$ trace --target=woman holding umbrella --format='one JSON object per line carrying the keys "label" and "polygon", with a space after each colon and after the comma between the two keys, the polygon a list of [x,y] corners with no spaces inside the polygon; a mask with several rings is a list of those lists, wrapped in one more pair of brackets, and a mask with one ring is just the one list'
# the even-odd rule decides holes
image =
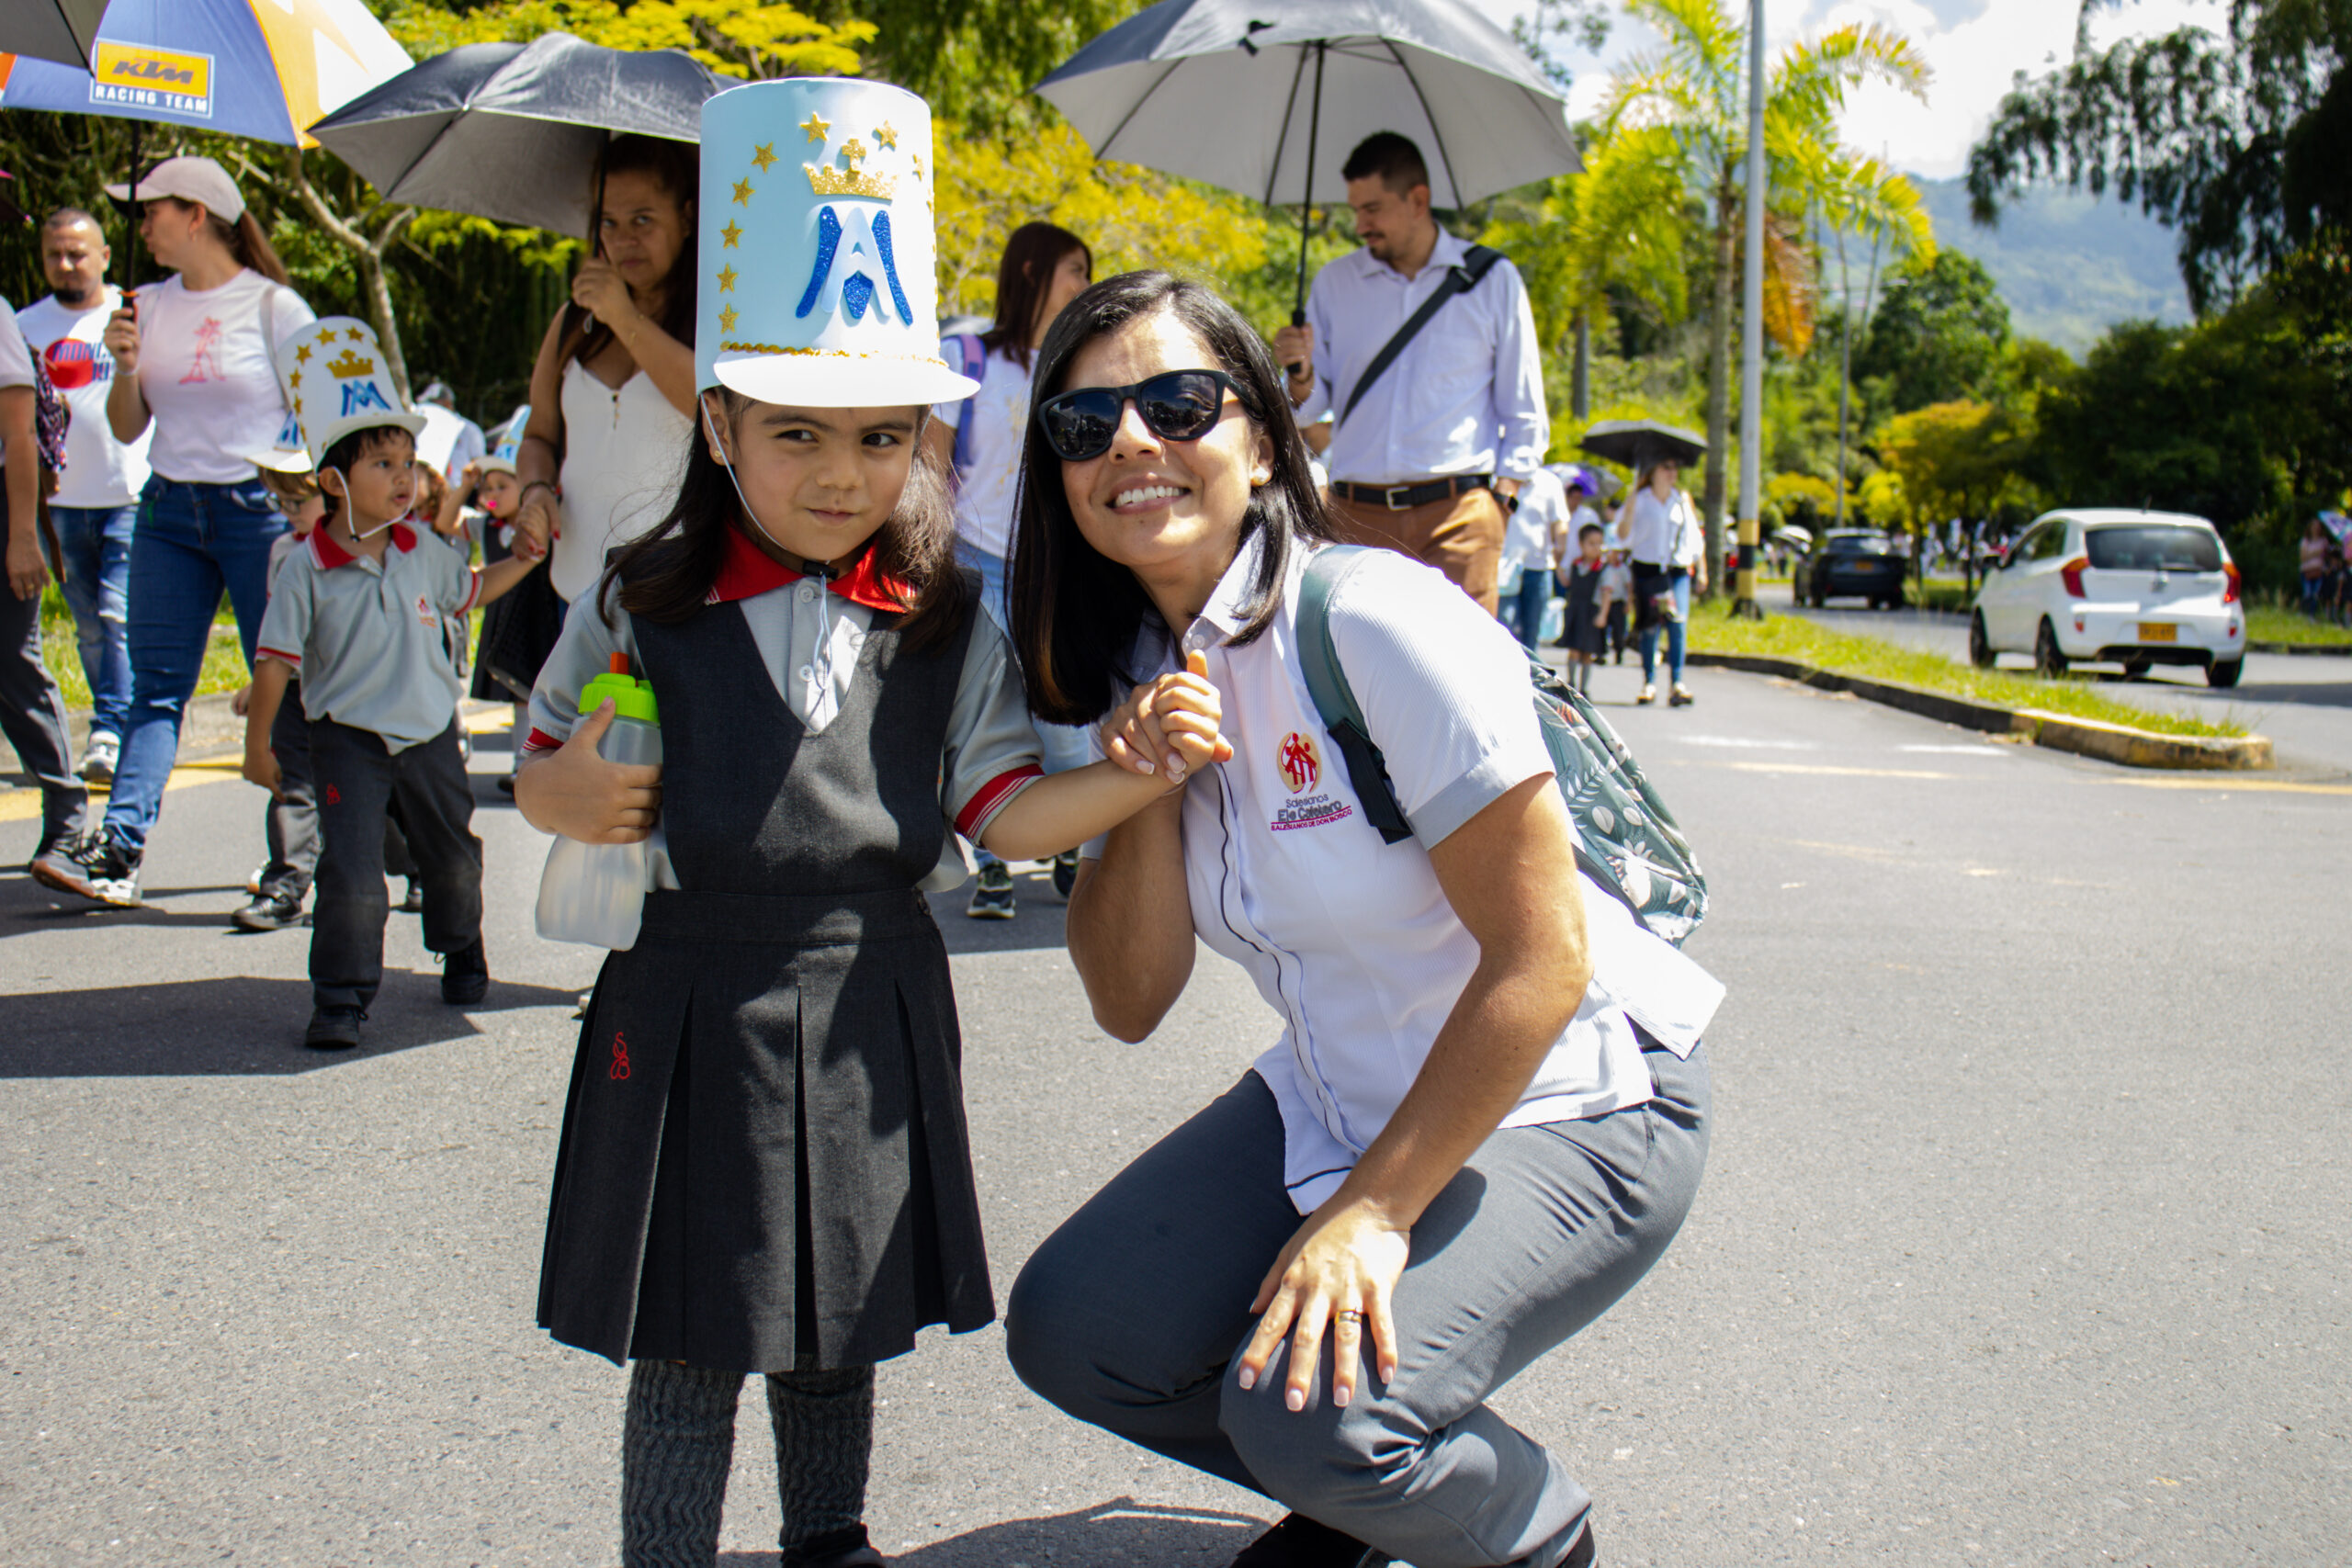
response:
{"label": "woman holding umbrella", "polygon": [[523,491],[515,527],[551,551],[544,590],[526,586],[481,660],[509,689],[528,691],[561,628],[564,607],[595,583],[609,549],[632,541],[657,522],[675,485],[693,428],[696,150],[690,144],[660,138],[623,134],[606,145],[591,222],[596,248],[572,281],[572,305],[549,324],[531,380],[530,418],[515,457]]}
{"label": "woman holding umbrella", "polygon": [[[137,907],[141,860],[176,752],[182,712],[200,672],[213,617],[226,588],[249,665],[266,600],[269,547],[288,525],[258,479],[253,455],[271,449],[288,411],[275,367],[276,346],[314,321],[229,175],[210,158],[186,156],[164,160],[137,181],[139,233],[158,265],[175,276],[144,289],[107,324],[103,341],[116,366],[107,412],[116,439],[130,444],[152,428],[150,468],[128,569],[128,642],[134,693],[103,828],[74,846],[60,845],[30,868],[43,885],[120,908]],[[131,187],[108,186],[108,195],[126,201]]]}
{"label": "woman holding umbrella", "polygon": [[1668,705],[1682,706],[1695,700],[1683,681],[1686,647],[1686,627],[1693,588],[1703,594],[1708,584],[1704,538],[1695,508],[1679,484],[1679,463],[1671,457],[1657,457],[1641,471],[1632,492],[1614,518],[1628,544],[1634,580],[1634,597],[1643,667],[1643,684],[1634,701],[1646,705],[1656,701],[1655,678],[1661,627],[1666,633],[1670,680]]}

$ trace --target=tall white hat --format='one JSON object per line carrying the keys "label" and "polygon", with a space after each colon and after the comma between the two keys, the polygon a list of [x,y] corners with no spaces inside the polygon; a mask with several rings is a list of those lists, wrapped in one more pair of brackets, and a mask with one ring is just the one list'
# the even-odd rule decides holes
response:
{"label": "tall white hat", "polygon": [[940,355],[936,317],[931,117],[923,99],[887,84],[840,78],[797,78],[752,83],[707,98],[702,112],[696,346],[697,386],[722,385],[764,402],[813,407],[877,407],[958,400],[973,395],[978,383],[952,370]]}
{"label": "tall white hat", "polygon": [[299,419],[313,468],[321,465],[328,449],[352,432],[375,426],[398,426],[414,435],[424,429],[424,417],[407,409],[395,389],[372,327],[353,318],[329,317],[304,327],[278,345],[277,368],[294,414]]}
{"label": "tall white hat", "polygon": [[530,407],[526,404],[518,406],[507,423],[501,428],[492,451],[479,461],[479,468],[481,473],[503,472],[511,475],[516,474],[519,446],[529,420]]}

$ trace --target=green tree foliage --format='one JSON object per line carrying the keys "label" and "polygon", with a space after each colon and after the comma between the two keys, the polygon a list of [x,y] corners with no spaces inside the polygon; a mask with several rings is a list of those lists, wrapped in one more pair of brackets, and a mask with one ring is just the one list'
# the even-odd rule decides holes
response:
{"label": "green tree foliage", "polygon": [[983,134],[1058,119],[1029,89],[1089,40],[1143,7],[1142,0],[816,0],[808,6],[814,18],[836,27],[871,25],[874,35],[860,47],[865,73],[903,85],[927,98],[936,118],[955,119]]}
{"label": "green tree foliage", "polygon": [[[2109,186],[2177,231],[2182,276],[2199,312],[2215,308],[2323,234],[2352,231],[2352,85],[2343,68],[2352,51],[2352,5],[2346,0],[2231,0],[2226,38],[2189,26],[2164,37],[2120,42],[2101,53],[2081,47],[2072,62],[2010,93],[1971,156],[1967,180],[1978,221],[1995,222],[2001,202],[2032,182],[2053,179],[2102,193]],[[2084,0],[2085,20],[2092,11],[2118,0]]]}
{"label": "green tree foliage", "polygon": [[1987,397],[1996,389],[2011,331],[2008,308],[1989,273],[1975,260],[1956,251],[1943,250],[1924,268],[1894,278],[1860,344],[1855,369],[1860,378],[1883,382],[1885,403],[1899,414],[1934,404]]}

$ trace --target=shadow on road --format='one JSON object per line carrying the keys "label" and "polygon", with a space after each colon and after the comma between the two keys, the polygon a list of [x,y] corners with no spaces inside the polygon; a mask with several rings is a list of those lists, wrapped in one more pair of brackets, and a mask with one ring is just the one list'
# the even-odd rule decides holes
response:
{"label": "shadow on road", "polygon": [[1014,919],[972,919],[967,913],[975,884],[968,880],[957,889],[929,895],[930,905],[949,954],[1062,948],[1065,944],[1066,901],[1054,890],[1048,871],[1016,869],[1014,874],[1016,914]]}
{"label": "shadow on road", "polygon": [[363,1045],[354,1052],[318,1052],[300,1043],[312,1002],[308,980],[231,976],[175,982],[128,982],[119,987],[0,996],[0,1078],[302,1073],[479,1034],[469,1014],[538,1007],[573,1007],[575,991],[493,981],[486,1001],[463,1010],[439,1001],[437,974],[390,970],[364,1029]]}
{"label": "shadow on road", "polygon": [[[1222,1565],[1266,1527],[1261,1520],[1243,1515],[1141,1505],[1125,1497],[1082,1511],[1045,1517],[1012,1520],[979,1529],[888,1558],[894,1568],[1027,1568],[1047,1564]],[[718,1558],[723,1568],[752,1568],[776,1562],[773,1554],[735,1552]]]}

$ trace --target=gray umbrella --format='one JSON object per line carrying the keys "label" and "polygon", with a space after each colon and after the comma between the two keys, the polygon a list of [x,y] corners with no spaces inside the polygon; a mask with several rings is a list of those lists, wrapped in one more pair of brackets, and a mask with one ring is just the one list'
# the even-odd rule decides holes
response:
{"label": "gray umbrella", "polygon": [[525,44],[490,43],[461,46],[424,61],[310,127],[311,134],[368,180],[384,198],[574,234],[584,234],[594,198],[594,171],[600,150],[612,134],[635,133],[689,142],[698,141],[701,105],[727,83],[680,51],[629,51],[599,47],[559,31]]}
{"label": "gray umbrella", "polygon": [[0,0],[0,51],[89,70],[96,36],[108,0]]}
{"label": "gray umbrella", "polygon": [[1128,162],[1246,193],[1264,202],[1330,203],[1347,195],[1340,171],[1348,152],[1373,132],[1391,130],[1415,141],[1429,165],[1432,205],[1453,209],[1497,192],[1582,167],[1562,100],[1510,37],[1465,0],[1162,0],[1094,39],[1035,88],[1081,133],[1099,158]]}

